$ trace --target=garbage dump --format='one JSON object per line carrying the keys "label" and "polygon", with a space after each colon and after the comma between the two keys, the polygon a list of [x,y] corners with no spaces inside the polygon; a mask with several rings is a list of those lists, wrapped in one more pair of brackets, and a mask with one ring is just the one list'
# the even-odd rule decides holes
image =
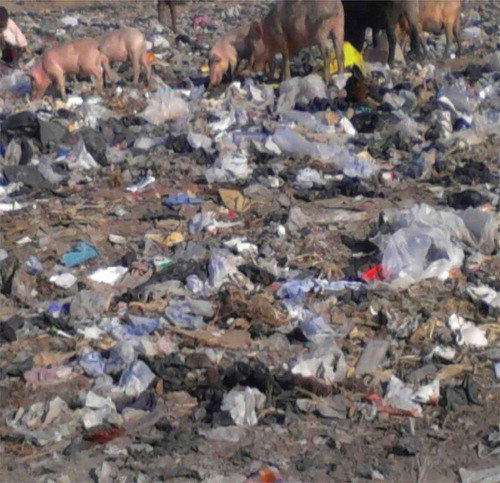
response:
{"label": "garbage dump", "polygon": [[[0,74],[0,434],[3,459],[1,481],[181,481],[231,482],[298,481],[499,481],[500,261],[500,4],[495,0],[462,3],[458,18],[462,30],[461,43],[447,45],[446,33],[422,31],[425,56],[417,60],[404,47],[391,68],[383,42],[359,52],[349,41],[344,44],[345,72],[331,51],[327,57],[314,45],[289,57],[257,58],[263,66],[252,65],[246,41],[267,39],[261,23],[273,4],[266,2],[193,2],[172,7],[172,24],[155,2],[53,2],[4,2],[10,18],[26,36],[28,46],[17,48],[5,26]],[[85,36],[92,47],[97,39],[121,27],[132,26],[139,44],[127,44],[126,54],[117,60],[95,47],[98,70],[85,63],[79,77],[65,63],[63,82],[38,58],[43,52]],[[253,21],[241,43],[217,42],[228,31]],[[277,79],[270,67],[286,67],[289,61],[291,79]],[[210,69],[217,69],[217,82],[210,82]]]}

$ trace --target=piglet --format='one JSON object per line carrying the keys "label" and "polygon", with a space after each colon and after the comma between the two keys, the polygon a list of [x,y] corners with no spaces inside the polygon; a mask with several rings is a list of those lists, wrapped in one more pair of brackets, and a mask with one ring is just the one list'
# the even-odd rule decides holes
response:
{"label": "piglet", "polygon": [[123,62],[131,59],[133,70],[133,80],[134,84],[138,84],[141,64],[145,71],[148,85],[151,77],[151,64],[148,60],[147,55],[145,37],[138,29],[130,27],[118,29],[98,38],[99,46],[100,51],[108,58],[110,62]]}
{"label": "piglet", "polygon": [[101,94],[103,90],[103,67],[109,77],[110,71],[108,58],[99,50],[99,44],[96,40],[89,38],[79,38],[52,46],[42,54],[27,74],[31,77],[32,91],[32,95],[33,99],[41,99],[50,85],[54,80],[58,88],[63,99],[65,98],[65,74],[79,74],[95,77],[96,83],[96,91]]}
{"label": "piglet", "polygon": [[214,44],[210,52],[209,62],[210,66],[210,86],[214,87],[220,84],[225,73],[228,73],[231,77],[235,72],[239,63],[243,60],[249,60],[251,55],[251,49],[249,44],[245,41],[250,29],[251,24],[244,24],[230,31]]}
{"label": "piglet", "polygon": [[329,81],[330,75],[329,67],[330,61],[328,42],[329,36],[333,41],[340,72],[343,72],[344,12],[341,0],[292,0],[288,1],[277,1],[263,21],[253,23],[247,37],[252,49],[251,67],[260,71],[266,63],[271,63],[275,54],[281,53],[283,57],[282,78],[289,79],[291,75],[290,64],[290,56],[300,49],[315,45],[319,47],[323,56],[325,81]]}

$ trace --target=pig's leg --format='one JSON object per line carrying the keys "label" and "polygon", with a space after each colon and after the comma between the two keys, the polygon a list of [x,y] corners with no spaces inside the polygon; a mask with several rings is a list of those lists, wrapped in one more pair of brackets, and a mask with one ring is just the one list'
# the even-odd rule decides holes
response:
{"label": "pig's leg", "polygon": [[379,42],[380,30],[376,28],[372,28],[372,44],[374,49],[377,49],[379,44]]}
{"label": "pig's leg", "polygon": [[279,47],[279,51],[282,55],[282,63],[283,61],[282,69],[280,77],[280,81],[287,80],[291,79],[291,73],[290,52],[288,47],[288,43],[287,39],[281,38],[281,44]]}
{"label": "pig's leg", "polygon": [[100,65],[99,65],[91,70],[91,76],[92,74],[95,78],[96,91],[99,95],[103,93],[103,74],[102,69]]}
{"label": "pig's leg", "polygon": [[389,48],[388,63],[391,68],[394,66],[395,55],[396,45],[396,37],[395,32],[394,25],[388,25],[386,29],[386,31],[388,42]]}
{"label": "pig's leg", "polygon": [[420,49],[421,43],[418,27],[415,23],[409,20],[410,32],[410,39],[411,51],[415,53],[417,60],[420,60],[422,56],[421,55]]}
{"label": "pig's leg", "polygon": [[[331,30],[331,34],[334,45],[337,60],[338,70],[341,75],[344,71],[344,55],[343,51],[344,39],[344,16],[338,16],[333,21],[333,29]],[[326,62],[325,65],[329,65]]]}
{"label": "pig's leg", "polygon": [[319,47],[322,54],[324,67],[324,77],[325,83],[329,84],[328,83],[331,77],[330,72],[330,50],[327,44],[327,43],[326,39],[320,39],[319,43]]}
{"label": "pig's leg", "polygon": [[268,62],[267,66],[269,74],[271,80],[274,80],[276,77],[277,65],[276,63],[275,56],[272,56],[271,60]]}
{"label": "pig's leg", "polygon": [[65,77],[64,73],[62,69],[58,69],[53,73],[57,87],[63,100],[66,98],[65,85]]}
{"label": "pig's leg", "polygon": [[166,5],[166,0],[158,0],[158,19],[161,24],[164,24],[166,21],[165,17]]}
{"label": "pig's leg", "polygon": [[172,22],[172,25],[174,32],[177,32],[177,28],[176,26],[177,22],[176,17],[176,10],[175,5],[173,0],[168,0],[168,3],[170,10]]}
{"label": "pig's leg", "polygon": [[453,25],[449,22],[447,22],[445,26],[446,40],[445,50],[444,54],[445,58],[449,58],[450,46],[452,41],[453,33]]}
{"label": "pig's leg", "polygon": [[460,15],[458,15],[453,25],[453,33],[455,40],[457,44],[457,56],[461,56],[462,55],[461,34],[460,19]]}
{"label": "pig's leg", "polygon": [[147,53],[145,49],[141,55],[141,56],[140,60],[143,68],[144,68],[146,75],[146,82],[148,86],[150,83],[152,72],[152,66],[150,62],[149,62],[147,58]]}
{"label": "pig's leg", "polygon": [[[112,83],[114,83],[116,79],[115,74],[111,71],[109,60],[107,56],[103,54],[101,54],[101,64],[104,71],[105,75],[109,80]],[[103,84],[104,82],[104,77],[103,79]]]}
{"label": "pig's leg", "polygon": [[136,54],[134,53],[131,57],[133,69],[133,84],[137,86],[139,82],[140,70],[140,57]]}
{"label": "pig's leg", "polygon": [[103,69],[104,65],[108,59],[103,53],[97,52],[95,55],[93,54],[90,59],[83,61],[80,66],[80,72],[88,75],[95,78],[95,89],[98,94],[102,94],[104,85],[103,76]]}

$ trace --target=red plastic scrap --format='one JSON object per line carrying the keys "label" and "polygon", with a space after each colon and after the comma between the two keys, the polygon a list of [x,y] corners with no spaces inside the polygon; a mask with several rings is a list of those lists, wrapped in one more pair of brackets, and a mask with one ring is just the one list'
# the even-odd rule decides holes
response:
{"label": "red plastic scrap", "polygon": [[84,436],[84,440],[94,442],[100,444],[106,444],[111,441],[125,434],[125,429],[116,427],[104,427],[100,426],[95,428],[94,428],[86,434]]}
{"label": "red plastic scrap", "polygon": [[382,400],[381,396],[377,393],[376,392],[372,392],[368,394],[363,398],[367,401],[370,402],[371,402],[378,406],[379,405],[381,404]]}
{"label": "red plastic scrap", "polygon": [[361,278],[366,282],[369,282],[375,280],[383,281],[387,278],[387,274],[384,268],[380,262],[372,267],[366,270],[361,274]]}
{"label": "red plastic scrap", "polygon": [[194,28],[203,27],[201,28],[208,27],[211,23],[207,16],[196,16],[193,20],[193,26]]}
{"label": "red plastic scrap", "polygon": [[418,417],[418,412],[415,410],[406,410],[382,404],[383,399],[380,395],[375,392],[372,392],[367,394],[364,398],[367,402],[371,402],[376,406],[377,412],[381,413],[385,413],[390,415],[408,417]]}
{"label": "red plastic scrap", "polygon": [[257,472],[253,473],[244,483],[283,483],[284,481],[283,477],[277,469],[273,467],[265,466]]}
{"label": "red plastic scrap", "polygon": [[390,415],[408,417],[418,417],[419,415],[417,411],[415,410],[405,410],[389,406],[377,405],[377,411],[381,413],[385,413]]}

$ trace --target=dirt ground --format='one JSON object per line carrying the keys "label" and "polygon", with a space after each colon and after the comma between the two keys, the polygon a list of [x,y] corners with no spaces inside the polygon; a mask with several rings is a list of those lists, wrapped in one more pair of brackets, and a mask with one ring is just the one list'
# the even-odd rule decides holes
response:
{"label": "dirt ground", "polygon": [[[76,412],[81,406],[81,393],[90,390],[92,379],[81,376],[66,384],[50,387],[30,387],[18,373],[0,381],[0,482],[26,482],[135,481],[200,481],[232,483],[241,481],[267,464],[278,467],[285,481],[321,482],[336,481],[446,482],[459,480],[458,468],[488,468],[500,464],[500,457],[487,446],[488,436],[500,426],[500,386],[491,368],[491,362],[481,352],[460,348],[456,362],[457,375],[442,379],[447,388],[461,384],[463,373],[471,375],[478,389],[479,401],[450,408],[445,403],[425,407],[422,418],[381,414],[369,419],[364,396],[385,386],[391,373],[406,376],[422,366],[422,357],[438,342],[452,340],[443,323],[447,315],[455,311],[491,327],[490,342],[496,342],[499,319],[483,317],[461,288],[468,276],[462,273],[446,281],[426,280],[402,292],[372,292],[363,301],[345,299],[340,308],[331,309],[343,321],[352,320],[355,330],[339,343],[352,370],[367,340],[389,337],[387,327],[374,321],[373,307],[394,309],[410,316],[421,317],[425,322],[406,340],[393,338],[386,365],[379,372],[359,378],[349,377],[326,397],[343,396],[345,417],[331,419],[301,412],[294,406],[298,398],[322,399],[311,387],[292,387],[279,378],[286,365],[283,354],[304,340],[293,335],[280,339],[279,350],[269,344],[267,334],[258,333],[246,349],[228,350],[218,366],[187,368],[183,364],[171,363],[173,376],[154,388],[160,402],[152,414],[159,417],[143,431],[128,430],[106,445],[81,443],[82,427],[41,448],[13,435],[5,423],[18,409],[59,396]],[[106,243],[110,233],[124,234],[133,250],[142,248],[144,234],[153,229],[165,233],[172,230],[172,220],[164,222],[148,219],[163,196],[195,185],[201,166],[195,166],[194,154],[169,154],[164,157],[146,156],[145,166],[156,173],[159,181],[151,190],[134,196],[124,190],[125,182],[109,167],[102,168],[91,180],[46,195],[33,194],[38,206],[34,211],[1,215],[0,244],[22,260],[26,251],[19,238],[50,240],[37,252],[46,264],[55,262],[72,240],[85,239],[100,247],[102,260],[109,264],[126,255],[127,247]],[[338,273],[355,261],[350,250],[340,241],[345,235],[363,239],[378,222],[381,210],[424,202],[443,208],[445,197],[436,199],[436,189],[442,188],[447,193],[460,188],[453,169],[469,160],[482,161],[497,175],[500,137],[491,135],[481,143],[461,150],[445,149],[441,152],[449,164],[424,181],[406,178],[393,185],[374,182],[375,197],[337,195],[333,210],[354,214],[351,219],[326,226],[315,225],[292,242],[297,245],[291,255],[287,244],[276,248],[276,258],[288,258],[293,269]],[[210,413],[210,400],[218,400],[226,389],[222,374],[234,360],[263,359],[281,388],[277,393],[270,390],[257,426],[247,428],[238,442],[210,441],[203,433],[223,423],[214,418],[212,422],[171,399],[168,383],[179,385],[176,390],[204,402],[203,411]],[[199,233],[188,240],[214,247],[231,235],[265,234],[269,224],[289,213],[281,195],[285,193],[299,205],[319,213],[322,203],[288,185],[256,209],[241,214],[242,226],[222,234]],[[78,353],[87,342],[44,335],[33,337],[26,333],[19,341],[0,345],[1,368],[19,363],[43,351]],[[101,21],[110,11],[126,23],[129,19],[125,10],[116,9],[116,1],[6,1],[1,3],[14,12],[34,9],[42,13],[53,10],[100,6],[97,16]],[[37,304],[67,293],[40,281],[36,300],[1,297],[0,317],[33,313]],[[191,34],[193,49],[213,41],[219,32],[192,33],[189,20],[197,13],[194,5],[182,6],[183,28]],[[195,192],[212,206],[220,203],[217,186],[200,182]],[[207,349],[204,344],[179,335],[182,356]],[[500,268],[497,253],[484,261],[485,278],[493,279]],[[155,22],[154,2],[142,2],[144,8],[133,6],[148,23]],[[192,214],[186,207],[174,229],[187,233],[187,220]],[[471,48],[465,60],[452,63],[457,71],[475,57]],[[116,218],[112,213],[116,207],[126,208],[127,215]],[[183,68],[199,73],[188,57]],[[97,475],[105,461],[109,464],[106,475]],[[67,449],[70,442],[80,438],[76,449]],[[218,8],[216,16],[220,27],[223,8]],[[303,166],[322,165],[316,160],[308,160]],[[225,183],[224,187],[241,189],[236,183]],[[94,345],[106,352],[106,343]],[[153,138],[160,130],[145,132]],[[264,177],[270,174],[260,165]],[[176,71],[178,81],[185,78]],[[165,127],[162,136],[170,135]],[[398,156],[397,148],[389,152]]]}

